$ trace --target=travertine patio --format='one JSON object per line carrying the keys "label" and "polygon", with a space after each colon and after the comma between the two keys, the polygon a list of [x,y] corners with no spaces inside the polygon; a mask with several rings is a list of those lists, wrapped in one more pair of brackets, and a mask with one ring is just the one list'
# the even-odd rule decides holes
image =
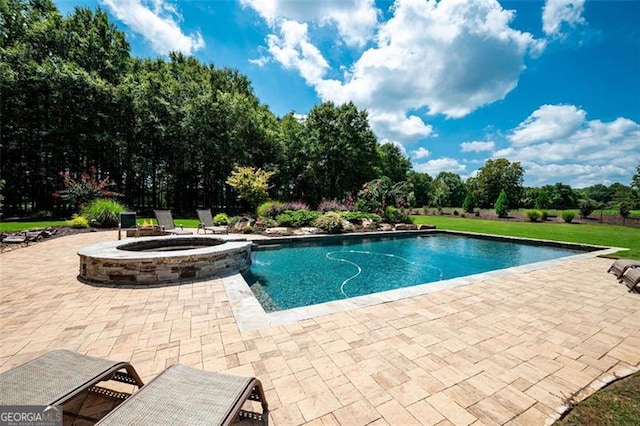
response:
{"label": "travertine patio", "polygon": [[146,382],[174,362],[209,370],[259,377],[266,389],[273,425],[335,424],[542,425],[559,412],[564,400],[575,393],[588,394],[617,375],[626,375],[640,368],[640,295],[630,293],[606,272],[611,260],[594,258],[562,262],[557,266],[483,281],[460,287],[301,321],[296,323],[240,333],[221,279],[179,285],[138,288],[97,287],[78,282],[78,248],[116,238],[115,230],[60,238],[0,255],[0,372],[59,347],[116,360],[129,360]]}

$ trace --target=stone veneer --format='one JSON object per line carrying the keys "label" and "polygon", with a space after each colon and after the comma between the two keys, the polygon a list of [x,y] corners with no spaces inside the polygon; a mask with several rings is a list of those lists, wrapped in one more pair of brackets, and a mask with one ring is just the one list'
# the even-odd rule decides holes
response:
{"label": "stone veneer", "polygon": [[246,271],[251,266],[251,242],[208,236],[198,236],[182,237],[173,236],[169,237],[159,237],[137,238],[136,242],[162,246],[163,244],[172,245],[181,238],[186,246],[195,241],[201,244],[207,239],[214,245],[182,250],[166,251],[131,251],[118,248],[131,244],[131,241],[113,241],[82,248],[78,252],[80,259],[79,278],[91,282],[109,284],[151,284],[189,281]]}

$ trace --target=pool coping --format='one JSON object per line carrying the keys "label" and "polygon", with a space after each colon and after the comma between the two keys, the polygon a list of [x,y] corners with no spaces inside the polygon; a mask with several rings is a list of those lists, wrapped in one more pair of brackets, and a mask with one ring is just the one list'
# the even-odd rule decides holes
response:
{"label": "pool coping", "polygon": [[238,327],[241,332],[245,332],[294,323],[300,321],[363,307],[371,306],[472,284],[480,282],[557,266],[573,260],[598,257],[629,249],[540,239],[510,237],[479,233],[431,229],[433,230],[354,233],[350,234],[277,237],[253,242],[259,245],[273,245],[279,242],[285,243],[304,240],[316,241],[324,239],[404,236],[431,234],[445,234],[466,236],[487,239],[517,242],[528,244],[537,244],[542,243],[548,246],[590,250],[586,252],[545,261],[490,271],[472,275],[422,284],[339,300],[267,313],[253,293],[248,284],[240,273],[222,277],[222,281]]}

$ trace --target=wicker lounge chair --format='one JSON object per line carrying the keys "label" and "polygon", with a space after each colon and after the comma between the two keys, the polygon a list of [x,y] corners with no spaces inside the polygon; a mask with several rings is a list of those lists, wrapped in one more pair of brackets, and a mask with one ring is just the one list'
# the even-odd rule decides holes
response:
{"label": "wicker lounge chair", "polygon": [[192,232],[183,229],[182,225],[179,225],[179,230],[175,225],[173,220],[172,215],[170,210],[153,210],[158,223],[158,225],[162,231],[172,234],[181,235],[191,235]]}
{"label": "wicker lounge chair", "polygon": [[[100,421],[98,425],[134,425],[138,426],[163,424],[168,425],[186,424],[191,425],[227,425],[234,421],[241,420],[261,421],[264,425],[268,425],[268,407],[260,381],[254,378],[248,378],[208,372],[181,365],[173,365],[152,380],[133,396],[112,411]],[[240,409],[247,400],[260,401],[262,408],[262,414]]]}
{"label": "wicker lounge chair", "polygon": [[640,268],[640,260],[622,259],[617,259],[610,267],[607,272],[612,273],[617,277],[620,282],[622,282],[622,277],[625,272],[631,268]]}
{"label": "wicker lounge chair", "polygon": [[620,282],[624,283],[629,289],[629,292],[640,292],[640,268],[628,268],[622,277]]}
{"label": "wicker lounge chair", "polygon": [[83,355],[66,350],[55,350],[33,360],[0,374],[0,405],[58,405],[63,404],[84,391],[88,391],[121,399],[127,398],[129,394],[114,391],[96,386],[99,382],[112,380],[134,385],[139,388],[143,386],[142,381],[133,367],[128,362],[117,362]]}
{"label": "wicker lounge chair", "polygon": [[201,228],[202,230],[203,228],[205,235],[208,230],[215,234],[228,234],[228,226],[218,226],[214,225],[211,211],[208,209],[197,209],[197,214],[200,222],[198,228],[197,233],[199,233]]}

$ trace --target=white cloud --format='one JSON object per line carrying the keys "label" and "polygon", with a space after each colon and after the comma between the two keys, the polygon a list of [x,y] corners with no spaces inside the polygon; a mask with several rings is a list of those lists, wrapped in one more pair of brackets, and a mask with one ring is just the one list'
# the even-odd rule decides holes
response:
{"label": "white cloud", "polygon": [[416,159],[422,159],[426,158],[431,155],[431,152],[424,148],[425,147],[421,147],[411,152],[412,157]]}
{"label": "white cloud", "polygon": [[419,172],[427,173],[432,176],[434,176],[443,171],[451,172],[460,174],[466,172],[466,165],[462,164],[455,159],[451,158],[440,158],[438,159],[430,160],[424,163],[414,164],[413,169]]}
{"label": "white cloud", "polygon": [[585,111],[579,109],[572,105],[544,105],[535,111],[510,134],[507,138],[515,145],[522,146],[543,141],[564,138],[572,134],[581,126],[585,119],[586,115]]}
{"label": "white cloud", "polygon": [[[303,2],[243,0],[244,4],[256,9],[272,27],[275,33],[267,37],[268,49],[275,61],[287,69],[297,71],[316,91],[321,99],[341,103],[353,101],[358,107],[368,109],[373,129],[381,137],[406,143],[433,135],[433,128],[413,111],[425,111],[430,115],[441,114],[453,118],[462,117],[482,106],[502,99],[517,86],[520,74],[524,69],[524,59],[527,54],[539,54],[544,48],[544,41],[537,40],[529,33],[509,27],[515,13],[503,9],[497,0],[396,0],[391,9],[392,15],[387,21],[378,24],[376,36],[368,39],[369,46],[351,66],[344,68],[340,79],[319,50],[313,46],[309,33],[313,29],[305,26],[303,31],[292,31],[292,20],[316,22],[323,15],[337,23],[338,11],[373,10],[372,1],[351,1],[344,7],[340,1],[318,2]],[[374,26],[371,19],[365,26],[370,33]],[[341,37],[348,41],[345,31],[339,30]],[[357,31],[361,35],[367,31]]]}
{"label": "white cloud", "polygon": [[374,0],[339,0],[305,1],[275,0],[270,1],[260,0],[241,0],[241,5],[253,8],[274,28],[282,21],[313,22],[320,26],[335,25],[339,36],[347,45],[361,47],[369,40],[377,23],[378,11],[375,7]]}
{"label": "white cloud", "polygon": [[268,50],[273,56],[284,68],[288,69],[297,70],[306,81],[317,81],[322,78],[329,66],[319,50],[309,41],[307,24],[301,23],[294,21],[284,21],[280,28],[280,35],[278,36],[272,34],[267,37]]}
{"label": "white cloud", "polygon": [[518,126],[508,137],[513,146],[493,152],[492,158],[503,158],[521,162],[526,171],[525,178],[527,185],[538,185],[561,181],[575,187],[587,186],[593,183],[613,183],[617,181],[627,183],[635,168],[640,162],[640,124],[626,118],[621,117],[609,122],[598,120],[587,120],[585,111],[571,105],[543,105]]}
{"label": "white cloud", "polygon": [[100,0],[112,13],[118,19],[128,26],[132,31],[141,35],[148,41],[155,52],[162,54],[166,54],[172,51],[177,51],[187,54],[191,54],[205,46],[204,39],[198,31],[188,35],[183,32],[178,23],[182,19],[174,5],[163,0],[154,0],[146,4],[141,0]]}
{"label": "white cloud", "polygon": [[492,151],[496,144],[492,141],[485,142],[479,141],[474,141],[470,142],[463,142],[461,145],[461,152],[475,152]]}
{"label": "white cloud", "polygon": [[547,36],[557,36],[562,37],[561,29],[564,23],[574,28],[577,24],[585,24],[586,22],[582,15],[584,8],[584,0],[547,0],[543,10],[542,18],[543,22],[543,30]]}
{"label": "white cloud", "polygon": [[383,144],[389,144],[394,145],[399,148],[402,154],[406,156],[407,154],[406,148],[401,143],[397,141],[391,140],[385,138],[380,142],[381,146]]}

